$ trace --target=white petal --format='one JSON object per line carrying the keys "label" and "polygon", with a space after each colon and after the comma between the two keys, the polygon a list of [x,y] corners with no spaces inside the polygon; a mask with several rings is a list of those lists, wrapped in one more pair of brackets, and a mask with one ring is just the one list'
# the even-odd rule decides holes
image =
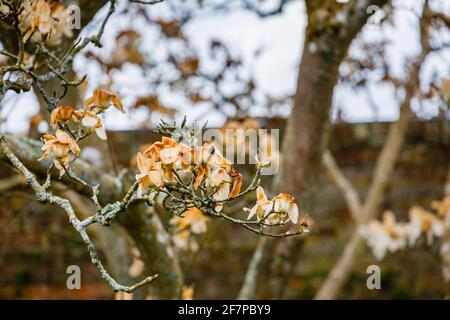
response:
{"label": "white petal", "polygon": [[98,129],[97,127],[95,131],[98,137],[103,140],[107,140],[106,132],[105,131],[103,127],[99,127]]}
{"label": "white petal", "polygon": [[293,203],[289,205],[289,207],[288,214],[291,221],[295,224],[298,222],[299,214],[298,208],[296,204]]}
{"label": "white petal", "polygon": [[90,116],[84,116],[82,120],[82,125],[86,127],[95,127],[97,124],[98,123],[98,119]]}
{"label": "white petal", "polygon": [[258,205],[255,205],[250,211],[248,216],[247,219],[248,220],[249,220],[255,216],[257,211]]}
{"label": "white petal", "polygon": [[220,186],[219,186],[218,190],[214,193],[213,198],[216,201],[222,201],[226,200],[229,196],[230,190],[230,184],[228,183],[224,183]]}

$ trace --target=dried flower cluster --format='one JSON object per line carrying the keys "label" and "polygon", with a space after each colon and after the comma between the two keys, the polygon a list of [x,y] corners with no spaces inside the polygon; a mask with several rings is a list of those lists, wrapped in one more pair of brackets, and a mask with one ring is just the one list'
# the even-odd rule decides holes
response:
{"label": "dried flower cluster", "polygon": [[[102,20],[98,32],[86,38],[79,38],[68,46],[62,46],[61,50],[54,50],[64,39],[74,37],[69,23],[71,12],[60,0],[0,0],[0,18],[8,24],[17,36],[16,52],[0,49],[0,102],[10,89],[18,93],[33,90],[41,95],[51,113],[50,124],[53,132],[43,135],[42,155],[38,160],[51,159],[51,164],[47,172],[47,179],[42,184],[38,179],[9,148],[3,136],[0,136],[0,150],[24,176],[40,202],[55,204],[65,211],[71,223],[86,245],[92,262],[114,291],[123,292],[116,298],[127,299],[132,297],[131,292],[155,280],[159,275],[150,276],[132,286],[121,285],[105,270],[86,229],[93,224],[109,225],[110,221],[127,210],[132,202],[142,201],[153,207],[158,200],[172,216],[169,223],[172,227],[171,241],[178,250],[196,251],[199,247],[193,236],[205,234],[211,217],[221,218],[242,226],[259,235],[277,237],[296,236],[306,231],[307,224],[302,222],[299,229],[291,230],[275,228],[299,223],[299,211],[293,197],[283,193],[269,200],[260,184],[261,171],[278,156],[273,148],[274,142],[269,136],[264,137],[264,148],[271,151],[257,158],[256,173],[249,185],[243,190],[243,175],[236,171],[231,161],[222,155],[212,140],[196,146],[193,132],[182,124],[181,131],[163,122],[159,129],[165,136],[138,154],[136,160],[139,172],[123,198],[104,204],[102,198],[98,197],[100,185],[92,185],[81,178],[71,169],[81,152],[79,141],[95,132],[103,141],[107,138],[101,115],[112,105],[124,113],[124,108],[116,94],[104,89],[96,89],[80,108],[59,103],[70,87],[79,87],[86,77],[72,81],[66,77],[75,56],[89,44],[101,46],[101,38],[109,17],[114,13],[117,1],[110,0],[108,13]],[[56,195],[51,191],[52,167],[58,169],[60,179],[64,174],[92,191],[92,200],[96,207],[95,213],[80,221],[69,200]],[[123,49],[111,57],[111,67],[118,67],[129,60],[142,65],[144,58],[137,50],[139,37],[137,33],[123,32],[116,40],[123,44]],[[257,203],[249,212],[248,218],[242,220],[229,216],[224,205],[253,191],[257,192]],[[200,74],[199,60],[196,56],[173,62],[184,78]],[[136,248],[129,275],[138,278],[144,271],[144,265]],[[46,93],[45,85],[57,78],[64,90],[61,95]],[[149,104],[160,111],[165,110],[156,96],[143,97],[136,105]],[[194,293],[194,287],[183,287],[182,298],[191,299]],[[245,129],[258,128],[255,122],[249,121],[243,124]],[[250,95],[255,85],[250,81],[243,95]],[[196,92],[191,94],[193,101],[204,101]],[[160,22],[163,32],[170,33],[165,24]],[[228,59],[227,66],[239,64]],[[267,230],[282,230],[273,233]],[[222,45],[215,43],[216,49]],[[184,141],[185,136],[192,137]]]}
{"label": "dried flower cluster", "polygon": [[426,238],[428,244],[431,244],[435,238],[441,237],[450,226],[450,196],[446,196],[442,201],[433,201],[432,208],[435,212],[430,211],[420,207],[412,207],[409,212],[409,222],[397,222],[393,213],[389,211],[384,213],[382,221],[373,220],[361,228],[360,232],[365,238],[374,255],[378,259],[383,259],[388,251],[392,253],[410,246],[414,246],[423,234]]}
{"label": "dried flower cluster", "polygon": [[[73,33],[68,23],[70,19],[70,12],[60,1],[46,0],[23,0],[21,1],[15,1],[20,10],[19,20],[20,22],[19,28],[23,34],[23,38],[25,42],[30,38],[36,42],[45,42],[50,45],[57,45],[61,43],[63,37],[71,38]],[[14,13],[14,8],[10,1],[0,0],[0,14],[7,16]]]}
{"label": "dried flower cluster", "polygon": [[[213,141],[206,142],[201,145],[196,145],[195,139],[186,138],[193,135],[193,129],[182,128],[185,134],[180,134],[180,129],[166,127],[163,132],[178,137],[179,141],[174,138],[165,136],[137,154],[136,160],[139,172],[135,177],[138,183],[137,198],[152,202],[158,194],[164,195],[163,204],[166,210],[174,215],[171,224],[175,226],[176,231],[172,240],[176,247],[184,249],[196,250],[197,246],[191,239],[191,234],[201,234],[206,232],[208,217],[219,217],[241,225],[258,234],[280,237],[300,234],[306,231],[307,224],[303,224],[296,232],[287,231],[279,234],[266,233],[265,228],[285,226],[290,223],[297,224],[299,220],[299,210],[292,196],[282,193],[268,201],[263,189],[259,184],[261,171],[266,163],[258,161],[256,174],[251,183],[245,190],[241,190],[243,185],[243,175],[236,170],[231,162],[221,154],[215,146]],[[223,210],[225,204],[257,189],[257,204],[251,209],[243,209],[250,212],[246,220],[242,220],[231,217]]]}
{"label": "dried flower cluster", "polygon": [[139,182],[138,195],[142,196],[145,191],[154,188],[159,188],[164,187],[165,183],[176,182],[180,179],[180,173],[184,176],[189,173],[192,178],[192,186],[193,190],[210,190],[209,194],[216,203],[215,209],[217,212],[221,211],[223,202],[235,197],[239,194],[242,183],[242,175],[236,172],[232,166],[231,162],[222,156],[214,147],[211,143],[206,143],[200,147],[191,147],[183,143],[177,143],[174,139],[167,137],[163,137],[161,141],[154,143],[142,153],[137,154],[137,162],[140,172],[136,177]]}
{"label": "dried flower cluster", "polygon": [[196,208],[190,208],[182,214],[182,217],[178,216],[174,216],[169,223],[175,227],[175,229],[171,238],[172,242],[177,249],[182,250],[197,251],[199,247],[196,241],[192,238],[192,234],[199,235],[206,233],[207,229],[207,225],[209,221],[209,218]]}
{"label": "dried flower cluster", "polygon": [[[113,105],[122,112],[124,112],[123,106],[115,94],[109,91],[101,89],[96,89],[91,97],[85,101],[83,109],[76,109],[71,106],[60,106],[54,109],[51,114],[50,124],[53,128],[57,128],[55,135],[43,135],[44,145],[41,149],[45,151],[39,161],[52,155],[54,166],[60,170],[61,177],[70,164],[70,155],[78,156],[80,152],[77,142],[91,133],[95,131],[98,137],[104,140],[107,138],[100,114]],[[76,125],[71,127],[71,122]]]}
{"label": "dried flower cluster", "polygon": [[259,221],[264,221],[271,225],[283,224],[291,220],[295,225],[298,221],[299,217],[299,211],[293,196],[283,193],[281,193],[271,200],[268,199],[262,187],[257,187],[257,201],[254,207],[251,209],[244,208],[244,210],[249,212],[248,219],[256,218]]}

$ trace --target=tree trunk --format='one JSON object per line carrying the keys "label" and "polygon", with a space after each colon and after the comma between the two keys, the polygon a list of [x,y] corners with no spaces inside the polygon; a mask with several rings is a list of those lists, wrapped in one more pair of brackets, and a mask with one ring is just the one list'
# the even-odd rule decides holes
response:
{"label": "tree trunk", "polygon": [[[381,6],[385,4],[387,0],[375,0],[373,1],[356,1],[343,5],[333,1],[306,1],[308,24],[306,30],[303,54],[300,66],[294,105],[291,115],[288,120],[282,148],[283,157],[280,188],[284,192],[295,195],[304,210],[313,216],[315,196],[317,192],[317,179],[321,165],[322,155],[328,143],[329,131],[329,116],[332,104],[333,91],[338,79],[338,68],[346,54],[351,42],[364,25],[368,16],[366,10],[368,5],[373,4]],[[263,284],[257,294],[258,297],[281,298],[291,275],[297,263],[304,240],[292,238],[279,240],[271,240],[265,246],[265,255],[269,254],[270,274],[259,272],[260,279],[259,283],[264,283],[263,279],[270,279],[270,292],[263,292]],[[343,15],[348,19],[340,24],[338,17]]]}
{"label": "tree trunk", "polygon": [[[143,276],[157,273],[161,276],[147,288],[152,298],[165,299],[178,299],[183,280],[181,270],[178,264],[176,252],[171,248],[168,236],[157,214],[142,203],[131,207],[119,216],[117,221],[112,222],[123,227],[134,244],[141,251],[141,257],[145,264],[145,270]],[[78,158],[76,168],[79,176],[92,185],[100,184],[99,202],[104,204],[113,202],[122,199],[124,195],[121,187],[117,186],[117,179],[100,168],[94,167]],[[46,178],[49,161],[36,161],[41,154],[41,143],[37,141],[12,135],[4,135],[5,140],[13,153],[23,162],[25,166],[42,180]],[[89,188],[84,187],[64,175],[60,181],[71,189],[84,196],[90,197],[92,192]],[[125,270],[128,266],[128,260],[114,255],[119,260],[107,261],[111,264],[117,264],[111,270]],[[116,250],[115,246],[116,241],[101,249],[112,251]],[[53,172],[53,181],[57,181],[58,172]],[[129,181],[124,181],[125,189],[131,185]],[[3,154],[0,154],[0,160],[8,161]],[[127,275],[121,274],[117,278],[126,279]],[[106,243],[101,239],[99,243]],[[107,255],[108,259],[113,255]]]}

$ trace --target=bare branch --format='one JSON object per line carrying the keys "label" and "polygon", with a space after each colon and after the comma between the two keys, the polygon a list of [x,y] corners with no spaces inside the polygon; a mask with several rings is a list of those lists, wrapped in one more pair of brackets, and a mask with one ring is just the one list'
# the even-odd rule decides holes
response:
{"label": "bare branch", "polygon": [[2,135],[0,138],[0,152],[4,154],[15,168],[24,176],[27,182],[35,193],[38,202],[55,204],[64,210],[67,214],[70,222],[76,231],[79,233],[87,247],[92,263],[96,266],[102,276],[108,283],[114,291],[132,292],[137,289],[145,285],[150,283],[156,279],[158,275],[151,276],[132,286],[125,286],[118,283],[116,281],[106,270],[101,262],[94,245],[86,231],[87,225],[83,225],[77,217],[70,202],[66,199],[54,195],[49,192],[38,182],[36,178],[11,151],[8,147]]}
{"label": "bare branch", "polygon": [[339,168],[334,159],[330,151],[326,150],[323,155],[323,163],[328,175],[332,180],[344,196],[345,200],[355,222],[360,224],[361,220],[361,203],[357,192],[350,181],[348,180]]}

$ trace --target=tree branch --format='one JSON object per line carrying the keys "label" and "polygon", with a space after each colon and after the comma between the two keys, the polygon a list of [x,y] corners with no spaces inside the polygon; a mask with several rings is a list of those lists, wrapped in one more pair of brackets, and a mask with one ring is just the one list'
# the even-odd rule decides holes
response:
{"label": "tree branch", "polygon": [[[409,81],[406,85],[406,93],[403,101],[400,107],[400,112],[399,119],[391,125],[383,148],[377,160],[372,180],[361,211],[361,222],[366,223],[377,215],[385,196],[385,191],[388,183],[392,177],[395,164],[399,156],[402,145],[406,134],[409,117],[411,99],[414,97],[416,89],[419,87],[420,83],[419,75],[422,65],[431,49],[428,40],[428,24],[429,20],[428,9],[428,1],[424,6],[423,12],[420,22],[421,43],[423,48],[416,60],[410,67],[409,72]],[[314,299],[335,299],[348,278],[357,256],[362,249],[365,243],[359,232],[358,226],[356,227],[342,254],[332,269]]]}
{"label": "tree branch", "polygon": [[0,152],[8,158],[10,162],[25,178],[27,182],[34,192],[38,201],[45,204],[46,203],[55,204],[64,210],[68,217],[70,222],[74,228],[80,235],[86,245],[92,262],[97,268],[102,276],[108,283],[114,291],[132,292],[137,289],[145,285],[150,283],[156,279],[159,275],[149,276],[142,281],[132,286],[125,286],[118,283],[116,281],[105,269],[97,253],[95,246],[86,231],[87,225],[83,225],[77,217],[70,202],[66,199],[54,195],[50,192],[47,192],[46,188],[37,181],[36,176],[29,171],[24,165],[11,151],[8,147],[3,136],[0,136]]}
{"label": "tree branch", "polygon": [[326,170],[328,175],[342,193],[346,201],[348,207],[350,211],[355,222],[358,224],[361,222],[361,204],[358,193],[349,180],[345,176],[339,168],[334,159],[330,151],[326,150],[323,155],[322,161]]}

